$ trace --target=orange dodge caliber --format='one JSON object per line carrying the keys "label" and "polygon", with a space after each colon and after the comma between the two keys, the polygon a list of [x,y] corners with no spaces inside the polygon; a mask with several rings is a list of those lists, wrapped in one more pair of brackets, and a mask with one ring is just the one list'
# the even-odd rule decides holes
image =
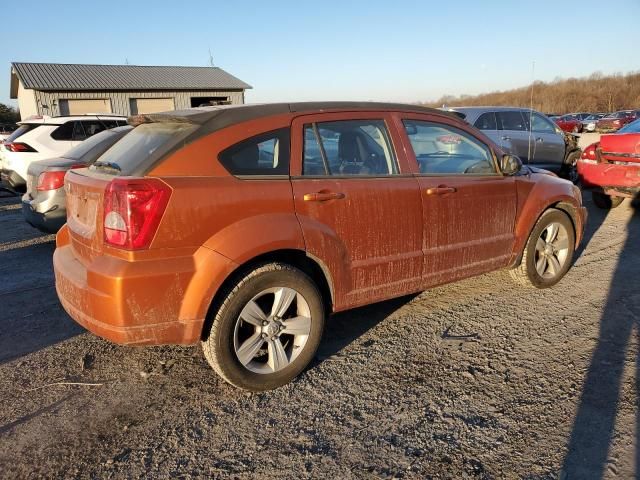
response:
{"label": "orange dodge caliber", "polygon": [[128,120],[136,127],[87,169],[70,170],[65,177],[68,221],[58,234],[54,262],[57,292],[66,311],[79,323],[96,334],[119,344],[201,344],[212,369],[233,385],[256,392],[288,383],[310,363],[320,342],[327,314],[416,292],[497,269],[509,268],[518,281],[540,288],[553,286],[567,273],[587,219],[578,188],[552,174],[522,165],[517,157],[503,154],[486,136],[450,113],[411,105],[376,103],[325,102],[212,107],[137,116]]}

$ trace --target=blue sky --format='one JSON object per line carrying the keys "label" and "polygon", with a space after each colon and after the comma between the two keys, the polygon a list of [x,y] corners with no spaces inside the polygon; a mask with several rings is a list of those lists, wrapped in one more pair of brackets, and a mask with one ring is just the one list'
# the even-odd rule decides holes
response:
{"label": "blue sky", "polygon": [[637,50],[640,14],[640,0],[598,1],[490,1],[466,0],[441,2],[419,1],[250,1],[133,1],[80,2],[54,1],[9,2],[3,6],[2,41],[0,64],[6,71],[0,75],[0,102],[9,103],[9,74],[11,61],[120,64],[157,65],[207,65],[209,47],[216,64],[255,87],[247,95],[247,102],[302,100],[383,100],[408,102],[434,100],[444,94],[473,94],[530,84],[534,60],[536,80],[550,81],[557,77],[585,76],[595,71],[610,73],[640,70],[640,55]]}

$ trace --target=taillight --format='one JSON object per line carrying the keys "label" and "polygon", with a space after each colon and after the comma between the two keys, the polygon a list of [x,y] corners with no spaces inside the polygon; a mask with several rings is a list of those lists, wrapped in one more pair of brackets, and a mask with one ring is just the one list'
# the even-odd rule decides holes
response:
{"label": "taillight", "polygon": [[[36,187],[38,191],[44,191],[55,190],[59,188],[63,187],[66,170],[62,171],[46,171],[40,174],[38,178],[37,187]],[[70,167],[72,169],[83,168],[87,166],[82,164],[78,164]]]}
{"label": "taillight", "polygon": [[590,145],[583,150],[581,157],[581,161],[584,163],[598,163],[597,154],[597,149],[600,144],[596,142]]}
{"label": "taillight", "polygon": [[67,171],[45,171],[39,175],[37,185],[37,191],[44,191],[55,190],[62,187],[64,183],[64,177]]}
{"label": "taillight", "polygon": [[12,152],[37,152],[35,149],[28,145],[24,143],[16,142],[4,142],[4,145],[6,149]]}
{"label": "taillight", "polygon": [[113,246],[129,250],[134,250],[148,248],[156,232],[169,200],[171,193],[170,187],[158,179],[127,179],[119,178],[110,182],[105,191],[104,206],[104,238],[106,243]]}

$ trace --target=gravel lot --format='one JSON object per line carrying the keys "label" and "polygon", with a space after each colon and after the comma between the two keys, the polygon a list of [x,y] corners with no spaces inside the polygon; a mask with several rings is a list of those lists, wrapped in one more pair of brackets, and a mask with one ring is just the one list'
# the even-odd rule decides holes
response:
{"label": "gravel lot", "polygon": [[[199,347],[130,348],[111,345],[76,326],[60,307],[55,294],[52,271],[53,236],[42,235],[23,222],[16,197],[0,199],[0,478],[48,477],[113,478],[131,477],[296,478],[613,478],[633,477],[636,451],[638,336],[632,329],[640,317],[640,251],[640,215],[626,202],[608,214],[594,208],[585,194],[590,214],[586,239],[573,269],[559,285],[545,292],[517,287],[506,272],[497,272],[424,293],[344,313],[330,319],[316,363],[293,383],[271,393],[246,394],[219,380],[205,362]],[[98,385],[56,385],[59,381]]]}

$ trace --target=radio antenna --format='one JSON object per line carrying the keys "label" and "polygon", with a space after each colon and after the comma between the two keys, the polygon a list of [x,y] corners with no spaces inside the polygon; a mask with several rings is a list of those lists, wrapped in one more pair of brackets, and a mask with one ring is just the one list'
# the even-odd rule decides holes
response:
{"label": "radio antenna", "polygon": [[[533,60],[532,65],[532,74],[530,98],[529,124],[528,149],[527,164],[531,163],[530,162],[532,151],[532,128],[533,106],[534,85],[535,81],[535,60]],[[535,147],[533,152],[535,155]]]}

